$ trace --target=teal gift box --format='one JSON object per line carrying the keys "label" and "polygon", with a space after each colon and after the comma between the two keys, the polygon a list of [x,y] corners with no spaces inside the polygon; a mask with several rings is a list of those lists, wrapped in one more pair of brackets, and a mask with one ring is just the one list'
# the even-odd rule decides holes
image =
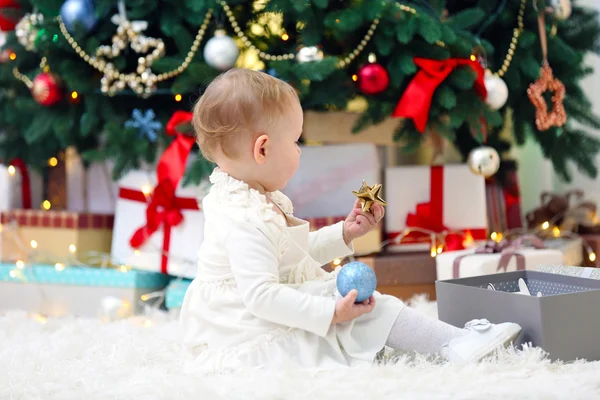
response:
{"label": "teal gift box", "polygon": [[158,273],[121,268],[117,269],[111,268],[63,266],[62,264],[50,265],[32,265],[0,264],[0,311],[20,310],[50,316],[59,316],[70,315],[91,317],[98,316],[113,318],[117,315],[121,317],[139,313],[143,308],[142,295],[164,289],[170,280],[168,276]]}
{"label": "teal gift box", "polygon": [[174,279],[167,287],[165,297],[165,307],[170,310],[175,309],[181,308],[185,294],[188,288],[192,281],[187,279]]}

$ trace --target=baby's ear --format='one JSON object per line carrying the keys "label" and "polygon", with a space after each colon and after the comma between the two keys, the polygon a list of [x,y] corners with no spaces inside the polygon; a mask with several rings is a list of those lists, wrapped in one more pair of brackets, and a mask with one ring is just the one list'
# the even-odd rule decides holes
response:
{"label": "baby's ear", "polygon": [[265,164],[267,155],[269,149],[270,141],[269,136],[265,134],[262,134],[255,140],[253,148],[253,156],[256,162],[260,165]]}

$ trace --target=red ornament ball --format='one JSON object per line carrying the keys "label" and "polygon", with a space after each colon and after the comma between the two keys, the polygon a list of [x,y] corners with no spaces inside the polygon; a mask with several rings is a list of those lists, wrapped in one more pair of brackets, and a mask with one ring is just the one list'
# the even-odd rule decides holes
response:
{"label": "red ornament ball", "polygon": [[54,75],[50,73],[41,73],[35,77],[31,90],[33,98],[40,104],[44,106],[51,106],[59,102],[62,98],[62,93],[60,85],[60,80]]}
{"label": "red ornament ball", "polygon": [[358,85],[360,90],[365,94],[371,95],[383,92],[388,88],[390,79],[387,71],[384,67],[377,63],[370,63],[360,68],[358,75]]}
{"label": "red ornament ball", "polygon": [[0,30],[5,32],[14,30],[16,25],[20,18],[19,14],[21,7],[16,1],[12,0],[0,0]]}

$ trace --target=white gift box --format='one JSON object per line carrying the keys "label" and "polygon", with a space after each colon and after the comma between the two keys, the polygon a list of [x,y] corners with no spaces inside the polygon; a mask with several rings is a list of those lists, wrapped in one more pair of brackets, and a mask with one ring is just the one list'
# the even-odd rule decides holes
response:
{"label": "white gift box", "polygon": [[[515,271],[517,270],[517,258],[514,256],[510,258],[506,270],[499,268],[499,264],[502,253],[494,253],[490,254],[480,253],[475,253],[474,249],[461,250],[444,252],[436,256],[437,281],[447,280]],[[534,270],[540,265],[563,265],[563,255],[559,250],[551,249],[544,249],[522,248],[515,251],[524,258],[524,263],[525,269]],[[458,263],[458,274],[455,274],[455,259],[462,257]]]}
{"label": "white gift box", "polygon": [[12,166],[0,165],[0,211],[4,211],[22,207],[22,194],[21,189],[22,181],[20,172]]}
{"label": "white gift box", "polygon": [[193,279],[196,274],[197,253],[204,236],[204,215],[201,211],[199,201],[203,191],[200,186],[189,185],[185,188],[180,184],[175,192],[183,219],[179,225],[167,229],[163,223],[137,251],[131,247],[130,240],[134,233],[140,228],[146,225],[147,221],[146,211],[152,195],[152,191],[156,183],[156,176],[154,172],[136,170],[129,173],[119,181],[119,193],[116,204],[115,218],[111,254],[115,262],[128,265],[135,268],[151,271],[167,273],[171,275]]}
{"label": "white gift box", "polygon": [[118,193],[118,184],[112,180],[112,163],[109,161],[101,163],[92,163],[85,169],[82,160],[80,156],[74,148],[68,148],[65,154],[67,185],[67,206],[70,211],[95,213],[106,214],[113,214],[115,210],[116,201]]}
{"label": "white gift box", "polygon": [[[294,215],[309,221],[312,231],[345,219],[350,212],[357,198],[351,192],[359,190],[364,179],[370,186],[381,182],[381,166],[376,146],[371,144],[347,144],[343,145],[303,146],[298,170],[283,191],[292,201],[294,208]],[[367,254],[379,251],[381,247],[382,237],[380,226],[354,241],[355,254]]]}
{"label": "white gift box", "polygon": [[351,210],[356,198],[351,192],[360,189],[363,178],[370,185],[380,183],[381,177],[380,163],[376,146],[368,144],[351,144],[347,145],[302,146],[299,169],[283,191],[291,200],[294,206],[294,214],[300,218],[346,217]]}
{"label": "white gift box", "polygon": [[[487,225],[485,181],[483,177],[473,174],[466,165],[427,166],[411,166],[391,167],[386,169],[384,193],[388,205],[385,218],[388,241],[396,239],[409,227],[406,220],[410,217],[426,221],[421,228],[439,233],[444,230],[457,231],[476,241],[487,239]],[[401,243],[394,243],[388,247],[392,251],[416,251],[429,250],[432,245],[429,235],[413,232],[402,239]]]}
{"label": "white gift box", "polygon": [[[0,164],[0,211],[5,211],[13,209],[19,209],[23,208],[22,195],[22,185],[23,181],[19,169],[13,166]],[[28,170],[30,185],[32,208],[38,208],[42,202],[43,182],[41,176],[33,171]]]}
{"label": "white gift box", "polygon": [[544,240],[544,246],[551,249],[555,249],[561,251],[563,255],[563,260],[565,265],[574,266],[578,266],[582,265],[583,261],[583,244],[581,238],[558,238],[554,239],[548,239]]}

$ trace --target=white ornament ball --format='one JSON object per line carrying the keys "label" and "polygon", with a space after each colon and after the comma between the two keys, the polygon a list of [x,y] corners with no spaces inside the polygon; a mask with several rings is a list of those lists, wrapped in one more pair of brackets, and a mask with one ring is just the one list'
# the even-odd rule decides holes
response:
{"label": "white ornament ball", "polygon": [[300,63],[304,63],[323,60],[324,56],[323,52],[319,48],[315,46],[308,47],[302,47],[298,52],[296,56],[296,60]]}
{"label": "white ornament ball", "polygon": [[571,16],[572,10],[572,5],[570,0],[550,0],[549,3],[552,10],[552,15],[557,19],[562,21],[567,19]]}
{"label": "white ornament ball", "polygon": [[0,32],[0,49],[1,51],[4,45],[5,45],[7,40],[6,41],[7,34],[5,32],[1,31]]}
{"label": "white ornament ball", "polygon": [[222,71],[228,70],[234,66],[239,56],[239,49],[234,40],[226,34],[225,30],[217,30],[214,35],[206,44],[203,52],[204,58],[207,64],[212,67]]}
{"label": "white ornament ball", "polygon": [[471,151],[468,157],[468,165],[471,171],[477,175],[483,176],[487,178],[493,176],[498,170],[500,166],[500,157],[498,153],[494,148],[486,146],[482,146],[476,148]]}
{"label": "white ornament ball", "polygon": [[101,320],[106,321],[114,321],[120,319],[126,318],[132,315],[132,307],[128,302],[113,296],[106,296],[101,299],[100,306],[98,311],[98,315]]}
{"label": "white ornament ball", "polygon": [[484,80],[484,84],[487,92],[487,96],[485,100],[486,104],[493,110],[497,110],[501,108],[506,104],[508,97],[509,93],[508,88],[505,82],[499,77],[495,75],[488,70],[486,70]]}

